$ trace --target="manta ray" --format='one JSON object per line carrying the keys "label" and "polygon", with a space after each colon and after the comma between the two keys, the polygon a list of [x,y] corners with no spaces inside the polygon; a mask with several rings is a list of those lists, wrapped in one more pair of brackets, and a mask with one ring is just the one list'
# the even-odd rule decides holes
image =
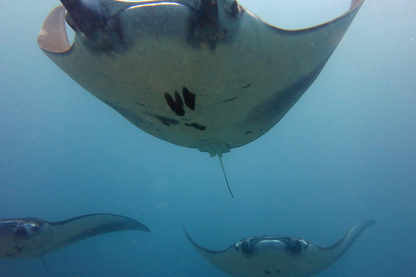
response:
{"label": "manta ray", "polygon": [[[334,20],[309,28],[297,30],[286,30],[271,26],[233,0],[124,1],[120,0],[61,0],[62,5],[52,10],[45,20],[38,37],[39,46],[47,56],[77,83],[142,130],[158,138],[180,146],[197,149],[219,157],[228,188],[232,196],[221,158],[223,154],[257,139],[276,125],[305,92],[318,76],[350,25],[365,0],[352,0],[349,10]],[[75,31],[74,42],[70,45],[66,31],[65,22]]]}
{"label": "manta ray", "polygon": [[[68,75],[85,89],[112,108],[136,126],[153,136],[180,146],[192,148],[220,157],[232,148],[240,147],[257,139],[275,126],[305,92],[318,76],[359,10],[364,0],[352,0],[349,10],[334,20],[309,28],[297,30],[286,30],[271,26],[233,0],[124,1],[120,0],[61,0],[63,6],[55,7],[47,17],[38,36],[38,44],[45,54]],[[65,21],[75,32],[74,42],[70,46],[65,26]]]}
{"label": "manta ray", "polygon": [[306,277],[314,275],[326,269],[343,255],[367,227],[375,223],[375,220],[364,220],[353,228],[339,241],[333,245],[328,247],[320,247],[299,238],[284,236],[259,236],[246,238],[238,242],[226,249],[221,251],[210,250],[198,245],[189,235],[185,230],[188,239],[192,244],[207,260],[220,269],[234,277],[264,277],[268,276],[289,277]]}
{"label": "manta ray", "polygon": [[4,219],[0,220],[0,259],[32,258],[41,257],[43,254],[55,251],[82,240],[95,236],[107,233],[129,230],[138,230],[147,232],[151,232],[146,226],[137,221],[130,218],[118,215],[100,213],[102,214],[90,214],[77,217],[58,222],[51,222],[36,218],[22,218]]}

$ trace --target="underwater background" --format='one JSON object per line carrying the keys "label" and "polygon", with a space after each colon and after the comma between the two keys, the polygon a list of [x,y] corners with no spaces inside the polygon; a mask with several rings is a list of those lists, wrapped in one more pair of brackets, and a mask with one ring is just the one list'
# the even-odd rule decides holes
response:
{"label": "underwater background", "polygon": [[[137,128],[112,109],[79,86],[62,71],[38,48],[36,40],[43,21],[52,8],[60,4],[58,0],[14,1],[0,1],[0,218],[36,217],[50,221],[59,221],[89,213],[115,213],[136,219],[150,228],[152,233],[129,231],[106,234],[79,242],[61,250],[44,255],[48,273],[41,259],[0,260],[0,276],[229,276],[206,261],[187,240],[183,230],[184,225],[198,244],[210,249],[221,250],[246,237],[260,235],[285,235],[299,237],[320,246],[329,246],[336,242],[363,219],[376,219],[377,223],[367,229],[338,261],[317,276],[416,276],[416,2],[412,0],[366,0],[346,34],[316,81],[299,101],[275,127],[256,141],[224,155],[223,161],[235,199],[230,197],[218,159],[194,149],[183,148],[155,138]],[[348,11],[350,0],[240,0],[239,3],[273,26],[291,29],[304,28],[330,20]]]}

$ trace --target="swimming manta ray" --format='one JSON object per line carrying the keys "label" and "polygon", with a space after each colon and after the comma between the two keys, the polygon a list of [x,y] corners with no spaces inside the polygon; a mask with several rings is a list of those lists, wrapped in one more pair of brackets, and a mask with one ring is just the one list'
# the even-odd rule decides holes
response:
{"label": "swimming manta ray", "polygon": [[319,247],[299,238],[284,236],[260,236],[247,238],[238,242],[227,249],[220,251],[209,250],[198,245],[189,235],[185,230],[186,235],[195,248],[211,263],[225,272],[235,277],[259,277],[263,276],[294,277],[306,277],[314,275],[326,269],[343,255],[365,229],[376,221],[373,220],[365,220],[350,230],[340,241],[329,247]]}
{"label": "swimming manta ray", "polygon": [[[176,145],[198,149],[213,156],[229,152],[231,148],[242,146],[260,137],[277,124],[316,79],[356,15],[364,0],[352,0],[350,8],[346,13],[333,20],[314,27],[297,30],[284,30],[271,26],[233,0],[124,1],[120,0],[61,0],[63,5],[56,8],[48,15],[39,34],[38,43],[45,54],[76,82],[145,132]],[[69,44],[65,27],[65,20],[76,33],[73,45]]]}
{"label": "swimming manta ray", "polygon": [[[269,25],[233,0],[124,1],[120,0],[61,0],[63,6],[56,7],[47,17],[41,29],[38,39],[38,44],[48,57],[81,86],[115,110],[139,128],[154,136],[177,145],[198,149],[213,156],[218,155],[229,191],[233,197],[221,159],[223,153],[229,152],[231,148],[242,146],[260,137],[277,124],[316,79],[365,0],[352,0],[350,8],[345,14],[333,20],[314,27],[298,30],[284,30]],[[64,21],[76,32],[73,45],[69,44]]]}
{"label": "swimming manta ray", "polygon": [[95,236],[107,233],[128,230],[138,230],[150,232],[148,228],[139,222],[130,218],[122,216],[110,214],[91,214],[73,218],[58,222],[51,222],[36,218],[26,218],[6,219],[0,220],[0,259],[33,258],[39,257],[46,253],[55,251],[82,240]]}

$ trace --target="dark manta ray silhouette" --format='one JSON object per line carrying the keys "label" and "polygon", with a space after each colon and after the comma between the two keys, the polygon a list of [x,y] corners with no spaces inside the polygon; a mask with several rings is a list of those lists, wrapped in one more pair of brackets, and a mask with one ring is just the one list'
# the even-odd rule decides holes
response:
{"label": "dark manta ray silhouette", "polygon": [[[233,0],[124,1],[118,0],[61,0],[63,6],[56,7],[46,18],[38,38],[38,44],[48,57],[81,86],[115,110],[132,123],[149,134],[174,144],[199,150],[220,158],[232,148],[243,146],[260,137],[277,124],[316,79],[365,0],[352,0],[350,8],[346,13],[333,20],[314,27],[297,30],[284,30],[271,26]],[[76,32],[73,45],[69,44],[64,21]]]}
{"label": "dark manta ray silhouette", "polygon": [[227,249],[220,251],[209,250],[200,246],[185,232],[189,240],[193,245],[207,260],[220,269],[235,277],[258,277],[262,276],[295,277],[306,277],[314,275],[326,269],[343,255],[355,241],[364,230],[375,222],[374,220],[365,220],[350,230],[340,241],[329,247],[319,247],[299,238],[284,236],[265,236],[251,237],[238,242]]}
{"label": "dark manta ray silhouette", "polygon": [[31,258],[39,257],[46,253],[58,250],[76,242],[95,236],[107,233],[128,230],[138,230],[150,232],[148,228],[139,222],[130,218],[122,216],[110,214],[91,214],[73,218],[58,222],[51,222],[36,218],[26,218],[6,219],[0,220],[0,259]]}

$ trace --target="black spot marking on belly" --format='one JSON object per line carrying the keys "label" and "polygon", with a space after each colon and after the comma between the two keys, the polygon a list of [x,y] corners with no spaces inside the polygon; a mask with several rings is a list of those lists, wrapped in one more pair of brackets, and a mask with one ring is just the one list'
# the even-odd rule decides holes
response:
{"label": "black spot marking on belly", "polygon": [[164,95],[167,103],[173,112],[175,112],[176,115],[180,116],[184,116],[185,112],[185,111],[183,108],[183,101],[178,92],[176,90],[175,93],[175,99],[173,99],[173,98],[169,93],[165,92]]}
{"label": "black spot marking on belly", "polygon": [[238,97],[235,97],[221,101],[224,102],[228,102],[236,99]]}
{"label": "black spot marking on belly", "polygon": [[267,274],[271,274],[272,273],[268,270],[263,271]]}
{"label": "black spot marking on belly", "polygon": [[16,246],[14,248],[19,251],[17,251],[18,253],[22,252],[23,248],[24,250],[24,247],[20,247]]}
{"label": "black spot marking on belly", "polygon": [[206,126],[201,125],[197,123],[189,123],[191,124],[185,123],[186,126],[190,127],[194,127],[194,128],[202,131],[206,130]]}
{"label": "black spot marking on belly", "polygon": [[280,270],[278,269],[275,270],[277,271],[275,272],[280,273]]}
{"label": "black spot marking on belly", "polygon": [[242,87],[242,89],[245,89],[251,86],[251,84],[247,84],[246,86]]}
{"label": "black spot marking on belly", "polygon": [[164,124],[168,126],[173,125],[178,125],[180,122],[174,119],[162,116],[156,115],[155,116],[156,118]]}
{"label": "black spot marking on belly", "polygon": [[245,132],[245,135],[250,134],[253,132],[251,131],[247,131],[249,132]]}
{"label": "black spot marking on belly", "polygon": [[185,103],[186,106],[192,110],[196,109],[195,108],[196,98],[196,94],[195,94],[191,92],[185,87],[183,87],[182,92],[183,92],[183,96]]}

